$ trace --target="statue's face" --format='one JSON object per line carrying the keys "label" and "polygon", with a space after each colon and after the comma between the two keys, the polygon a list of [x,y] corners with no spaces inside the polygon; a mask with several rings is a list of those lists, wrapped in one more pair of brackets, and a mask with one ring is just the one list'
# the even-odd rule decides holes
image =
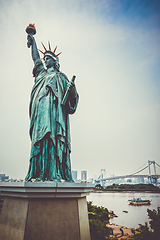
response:
{"label": "statue's face", "polygon": [[54,61],[51,57],[47,56],[46,55],[44,59],[45,63],[45,64],[47,68],[47,69],[53,66],[54,66]]}

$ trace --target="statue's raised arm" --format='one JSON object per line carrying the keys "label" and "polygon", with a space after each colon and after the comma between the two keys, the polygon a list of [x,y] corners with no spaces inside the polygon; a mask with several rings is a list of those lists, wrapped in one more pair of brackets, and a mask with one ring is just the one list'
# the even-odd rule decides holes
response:
{"label": "statue's raised arm", "polygon": [[31,46],[32,58],[34,62],[34,63],[41,58],[40,57],[40,56],[38,51],[36,42],[33,35],[37,34],[36,33],[35,24],[29,24],[29,25],[26,29],[27,34],[28,32],[27,41],[28,39],[27,45],[29,49]]}

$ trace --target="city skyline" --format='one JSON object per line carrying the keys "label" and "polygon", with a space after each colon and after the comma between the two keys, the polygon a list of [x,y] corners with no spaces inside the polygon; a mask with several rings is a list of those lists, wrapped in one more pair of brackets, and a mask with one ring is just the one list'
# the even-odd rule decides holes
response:
{"label": "city skyline", "polygon": [[[72,170],[72,176],[74,181],[77,182],[83,181],[87,181],[91,182],[95,184],[99,184],[101,181],[101,179],[110,178],[110,180],[108,180],[104,183],[107,185],[109,185],[115,183],[115,184],[128,183],[132,184],[135,183],[147,183],[145,184],[151,183],[151,179],[143,176],[147,175],[160,175],[160,166],[154,161],[148,161],[148,166],[145,166],[146,164],[142,166],[136,172],[131,174],[132,175],[137,174],[138,177],[122,176],[116,176],[113,174],[109,175],[111,176],[106,176],[106,169],[101,169],[100,172],[100,176],[94,175],[89,178],[87,177],[88,171],[86,170],[81,170],[78,175],[78,171],[76,170]],[[5,178],[8,182],[8,180],[15,181],[23,181],[23,179],[18,179],[8,178],[10,177],[5,175],[7,174],[0,174],[0,181],[5,181]],[[152,183],[154,184],[156,183],[153,178]],[[159,178],[157,181],[158,185],[159,183]]]}

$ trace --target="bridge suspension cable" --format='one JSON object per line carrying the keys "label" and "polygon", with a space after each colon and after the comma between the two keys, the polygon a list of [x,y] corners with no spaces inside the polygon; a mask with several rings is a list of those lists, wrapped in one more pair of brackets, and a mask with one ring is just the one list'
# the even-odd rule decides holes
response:
{"label": "bridge suspension cable", "polygon": [[142,167],[143,167],[147,164],[147,168],[148,167],[148,163],[144,163],[146,164],[144,164],[136,170],[134,171],[135,173],[132,172],[130,175],[132,175],[139,171],[141,171]]}
{"label": "bridge suspension cable", "polygon": [[[141,170],[135,172],[131,174],[134,175],[142,171],[149,167],[152,164],[152,162],[149,163],[150,164],[143,168],[142,167],[145,166],[146,164],[148,164],[148,163],[143,164],[139,169]],[[160,165],[155,162],[155,164],[160,167]],[[142,169],[141,168],[142,168]]]}
{"label": "bridge suspension cable", "polygon": [[149,167],[147,165],[146,167],[132,174],[134,175],[146,169],[147,168]]}
{"label": "bridge suspension cable", "polygon": [[158,164],[159,168],[160,166],[159,164],[155,162],[157,166]]}

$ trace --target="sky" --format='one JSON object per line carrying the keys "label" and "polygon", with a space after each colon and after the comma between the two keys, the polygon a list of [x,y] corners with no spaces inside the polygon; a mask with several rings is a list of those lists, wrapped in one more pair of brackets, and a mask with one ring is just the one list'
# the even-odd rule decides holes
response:
{"label": "sky", "polygon": [[[87,170],[89,179],[95,175],[100,176],[100,169],[106,169],[106,177],[113,175],[124,175],[132,173],[147,163],[148,160],[154,160],[160,165],[160,64],[160,2],[155,0],[44,0],[0,0],[0,24],[1,34],[0,41],[1,49],[0,66],[1,70],[0,107],[1,112],[0,137],[0,173],[4,173],[12,178],[24,179],[28,171],[30,151],[29,124],[29,107],[30,95],[34,80],[32,74],[33,65],[30,50],[27,46],[27,35],[25,30],[29,23],[35,23],[37,32],[35,38],[39,49],[43,50],[41,41],[47,46],[49,40],[53,49],[58,45],[57,52],[63,52],[59,57],[60,63],[60,70],[66,74],[70,80],[76,74],[76,85],[80,98],[76,113],[70,116],[72,149],[71,156],[71,162],[72,170],[77,170],[79,179],[81,170]],[[160,169],[156,171],[160,174]]]}

